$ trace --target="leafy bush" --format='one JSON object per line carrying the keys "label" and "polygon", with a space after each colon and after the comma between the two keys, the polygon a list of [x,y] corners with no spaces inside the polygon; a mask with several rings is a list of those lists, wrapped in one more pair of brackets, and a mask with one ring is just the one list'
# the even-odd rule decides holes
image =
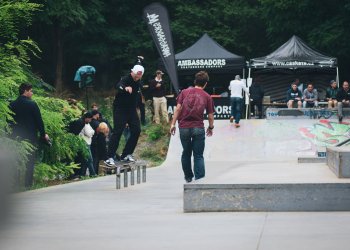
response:
{"label": "leafy bush", "polygon": [[161,124],[151,124],[150,127],[149,125],[145,131],[146,135],[147,134],[149,142],[150,141],[155,141],[168,134],[168,130],[167,126],[165,126]]}
{"label": "leafy bush", "polygon": [[19,168],[22,176],[27,157],[35,148],[30,143],[23,141],[17,141],[6,137],[9,132],[8,121],[12,120],[11,112],[8,107],[9,102],[18,97],[18,86],[24,82],[29,82],[33,84],[34,92],[33,98],[37,103],[40,108],[46,131],[52,140],[52,147],[45,146],[40,148],[41,158],[35,169],[35,179],[38,183],[55,178],[64,178],[70,175],[77,165],[72,163],[77,153],[80,149],[85,149],[85,142],[80,138],[72,134],[67,133],[66,128],[67,124],[81,115],[82,104],[78,104],[77,108],[71,107],[67,101],[57,98],[49,97],[47,91],[48,86],[32,74],[28,61],[30,54],[35,55],[41,51],[34,42],[27,38],[21,39],[22,30],[28,27],[31,23],[33,13],[39,9],[41,5],[30,3],[26,0],[12,1],[4,0],[0,2],[0,145],[6,146],[6,149],[12,148],[16,155],[17,160],[16,164]]}

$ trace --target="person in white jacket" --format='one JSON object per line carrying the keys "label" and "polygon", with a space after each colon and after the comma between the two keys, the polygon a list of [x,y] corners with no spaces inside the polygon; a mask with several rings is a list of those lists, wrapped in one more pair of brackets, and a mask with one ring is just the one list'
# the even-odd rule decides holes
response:
{"label": "person in white jacket", "polygon": [[[82,167],[81,166],[82,171],[82,175],[84,175],[86,174],[86,170],[88,167],[89,171],[89,175],[91,176],[95,176],[96,174],[93,165],[93,161],[91,151],[90,145],[91,147],[92,138],[95,132],[91,126],[90,123],[85,123],[84,127],[83,128],[79,134],[79,136],[83,138],[86,143],[88,154],[85,159],[85,161]],[[83,116],[89,117],[91,116],[92,118],[92,114],[89,113],[91,112],[88,112]]]}
{"label": "person in white jacket", "polygon": [[233,119],[235,119],[235,126],[236,128],[240,127],[239,121],[240,121],[241,116],[242,100],[243,102],[242,91],[243,90],[247,93],[248,93],[248,89],[245,84],[241,79],[239,75],[235,75],[235,80],[230,81],[229,90],[231,91],[231,95],[230,99],[231,103],[231,113],[230,122],[233,123]]}

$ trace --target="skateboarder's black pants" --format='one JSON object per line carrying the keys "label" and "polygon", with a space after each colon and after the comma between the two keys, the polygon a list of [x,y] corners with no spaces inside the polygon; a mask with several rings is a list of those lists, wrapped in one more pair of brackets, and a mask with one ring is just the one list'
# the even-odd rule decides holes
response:
{"label": "skateboarder's black pants", "polygon": [[124,157],[128,155],[133,153],[136,147],[141,130],[140,125],[140,121],[136,109],[122,109],[114,106],[113,118],[114,124],[114,128],[109,142],[108,153],[108,157],[114,157],[116,152],[118,148],[120,139],[127,124],[128,124],[130,131],[130,136],[126,143],[125,148],[124,148],[121,156]]}

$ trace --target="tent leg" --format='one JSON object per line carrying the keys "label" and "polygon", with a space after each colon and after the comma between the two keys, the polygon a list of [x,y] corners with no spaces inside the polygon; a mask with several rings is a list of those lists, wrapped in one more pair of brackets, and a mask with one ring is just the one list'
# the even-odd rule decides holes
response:
{"label": "tent leg", "polygon": [[249,104],[246,104],[246,113],[245,118],[247,121],[248,117],[248,114]]}
{"label": "tent leg", "polygon": [[338,87],[339,89],[339,71],[338,67],[336,67],[337,75],[336,74],[336,79]]}
{"label": "tent leg", "polygon": [[248,73],[248,78],[252,77],[251,76],[251,68],[249,68]]}
{"label": "tent leg", "polygon": [[86,97],[86,109],[89,110],[89,106],[88,93],[88,88],[89,87],[85,86],[86,92],[85,91]]}

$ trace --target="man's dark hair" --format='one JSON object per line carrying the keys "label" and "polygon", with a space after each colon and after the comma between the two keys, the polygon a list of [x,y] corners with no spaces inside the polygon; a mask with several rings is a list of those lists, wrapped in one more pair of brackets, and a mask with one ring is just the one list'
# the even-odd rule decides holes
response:
{"label": "man's dark hair", "polygon": [[197,86],[204,87],[207,82],[209,81],[209,77],[207,72],[205,71],[199,71],[197,74],[196,72],[194,84]]}
{"label": "man's dark hair", "polygon": [[26,91],[30,91],[28,90],[32,89],[32,85],[28,83],[22,83],[19,87],[19,95],[21,95]]}

